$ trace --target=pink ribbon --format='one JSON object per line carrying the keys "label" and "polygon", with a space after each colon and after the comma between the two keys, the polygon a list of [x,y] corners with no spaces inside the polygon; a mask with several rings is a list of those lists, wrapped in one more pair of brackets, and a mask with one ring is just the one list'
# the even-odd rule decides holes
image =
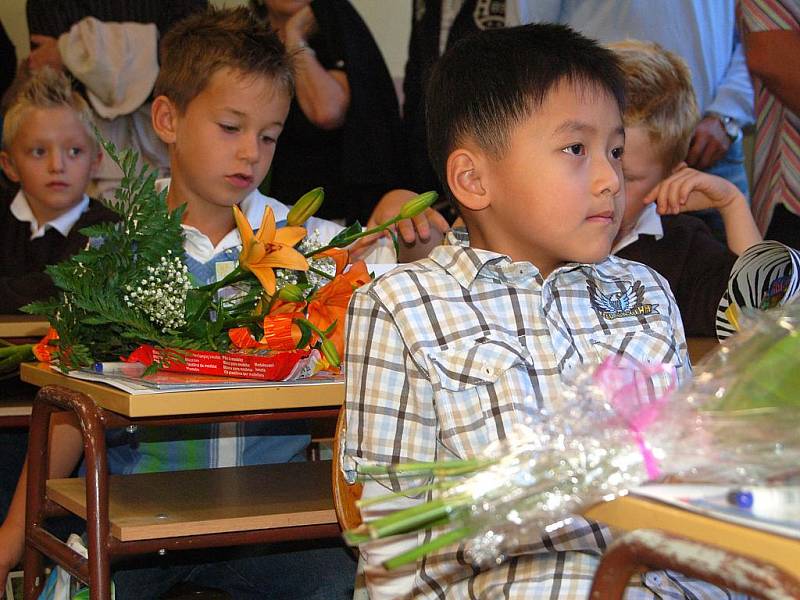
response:
{"label": "pink ribbon", "polygon": [[[675,388],[675,375],[668,365],[660,364],[645,364],[626,358],[615,356],[606,359],[599,365],[594,374],[594,382],[601,387],[611,402],[618,417],[626,424],[642,455],[647,474],[650,479],[657,479],[661,474],[660,465],[646,441],[645,434],[648,427],[658,419],[670,393]],[[670,384],[664,394],[658,397],[653,397],[652,393],[647,393],[652,389],[650,380],[655,375],[662,374],[671,377]]]}

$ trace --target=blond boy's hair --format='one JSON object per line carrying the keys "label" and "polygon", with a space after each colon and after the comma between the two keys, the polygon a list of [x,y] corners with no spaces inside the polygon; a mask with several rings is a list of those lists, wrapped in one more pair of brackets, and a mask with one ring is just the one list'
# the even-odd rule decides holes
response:
{"label": "blond boy's hair", "polygon": [[49,67],[45,67],[34,72],[27,72],[14,84],[9,97],[8,107],[3,117],[2,149],[7,150],[11,147],[28,111],[32,109],[41,109],[66,108],[73,110],[75,114],[84,127],[91,144],[96,145],[94,133],[94,120],[92,111],[85,99],[74,89],[68,76]]}
{"label": "blond boy's hair", "polygon": [[641,126],[647,131],[652,142],[657,145],[666,174],[686,158],[692,135],[700,117],[689,68],[682,58],[653,42],[634,40],[626,40],[606,45],[618,56],[625,79],[625,90],[626,104],[623,116],[624,127]]}
{"label": "blond boy's hair", "polygon": [[227,68],[238,72],[245,76],[263,76],[272,79],[281,91],[290,96],[294,93],[294,83],[291,60],[279,38],[268,26],[245,7],[229,9],[209,9],[192,15],[179,22],[164,36],[160,46],[160,69],[154,88],[154,96],[165,95],[182,113],[194,98],[204,90],[212,76],[217,72]]}

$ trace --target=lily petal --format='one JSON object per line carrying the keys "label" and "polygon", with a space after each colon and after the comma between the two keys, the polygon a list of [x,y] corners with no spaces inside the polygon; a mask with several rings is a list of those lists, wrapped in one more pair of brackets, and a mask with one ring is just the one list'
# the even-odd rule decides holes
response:
{"label": "lily petal", "polygon": [[293,248],[288,246],[278,246],[270,251],[259,261],[259,265],[262,265],[274,268],[286,268],[305,271],[308,270],[308,263],[305,257],[299,252]]}
{"label": "lily petal", "polygon": [[256,239],[263,244],[269,243],[274,240],[276,231],[276,225],[274,215],[271,207],[266,206],[260,227],[256,235]]}
{"label": "lily petal", "polygon": [[293,247],[306,236],[307,230],[302,227],[282,227],[276,231],[271,241],[275,243],[281,244]]}
{"label": "lily petal", "polygon": [[267,293],[271,295],[275,294],[276,284],[276,280],[273,269],[271,267],[267,267],[255,265],[251,265],[249,268],[259,280]]}

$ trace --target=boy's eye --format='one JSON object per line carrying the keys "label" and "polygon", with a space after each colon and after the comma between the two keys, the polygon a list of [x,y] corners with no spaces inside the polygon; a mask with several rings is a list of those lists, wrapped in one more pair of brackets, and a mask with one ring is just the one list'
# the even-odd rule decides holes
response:
{"label": "boy's eye", "polygon": [[69,149],[68,153],[69,157],[74,158],[80,155],[83,151],[83,149],[79,147],[73,147]]}
{"label": "boy's eye", "polygon": [[40,158],[44,156],[45,154],[45,149],[43,148],[33,148],[30,152],[33,157]]}
{"label": "boy's eye", "polygon": [[577,156],[581,156],[585,154],[585,145],[578,143],[577,144],[573,144],[566,147],[562,149],[563,152]]}
{"label": "boy's eye", "polygon": [[219,123],[220,128],[224,131],[230,133],[236,132],[240,129],[236,126],[223,123]]}
{"label": "boy's eye", "polygon": [[269,135],[262,135],[261,137],[261,141],[267,144],[275,144],[276,142],[276,138]]}
{"label": "boy's eye", "polygon": [[617,147],[613,149],[612,149],[611,153],[613,158],[617,160],[621,159],[624,153],[624,147]]}

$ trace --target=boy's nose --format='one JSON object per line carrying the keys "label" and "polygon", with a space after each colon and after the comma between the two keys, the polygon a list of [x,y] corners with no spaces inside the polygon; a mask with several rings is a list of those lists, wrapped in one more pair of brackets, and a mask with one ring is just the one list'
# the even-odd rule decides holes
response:
{"label": "boy's nose", "polygon": [[599,160],[599,165],[596,174],[595,184],[596,192],[601,194],[608,193],[615,197],[620,191],[622,184],[621,169],[618,165],[613,163],[608,159],[604,157]]}
{"label": "boy's nose", "polygon": [[61,152],[55,151],[50,153],[49,167],[51,172],[63,172],[64,168],[64,158]]}
{"label": "boy's nose", "polygon": [[258,138],[247,136],[243,136],[240,142],[238,150],[238,157],[241,159],[251,163],[256,162],[259,150],[258,145]]}

